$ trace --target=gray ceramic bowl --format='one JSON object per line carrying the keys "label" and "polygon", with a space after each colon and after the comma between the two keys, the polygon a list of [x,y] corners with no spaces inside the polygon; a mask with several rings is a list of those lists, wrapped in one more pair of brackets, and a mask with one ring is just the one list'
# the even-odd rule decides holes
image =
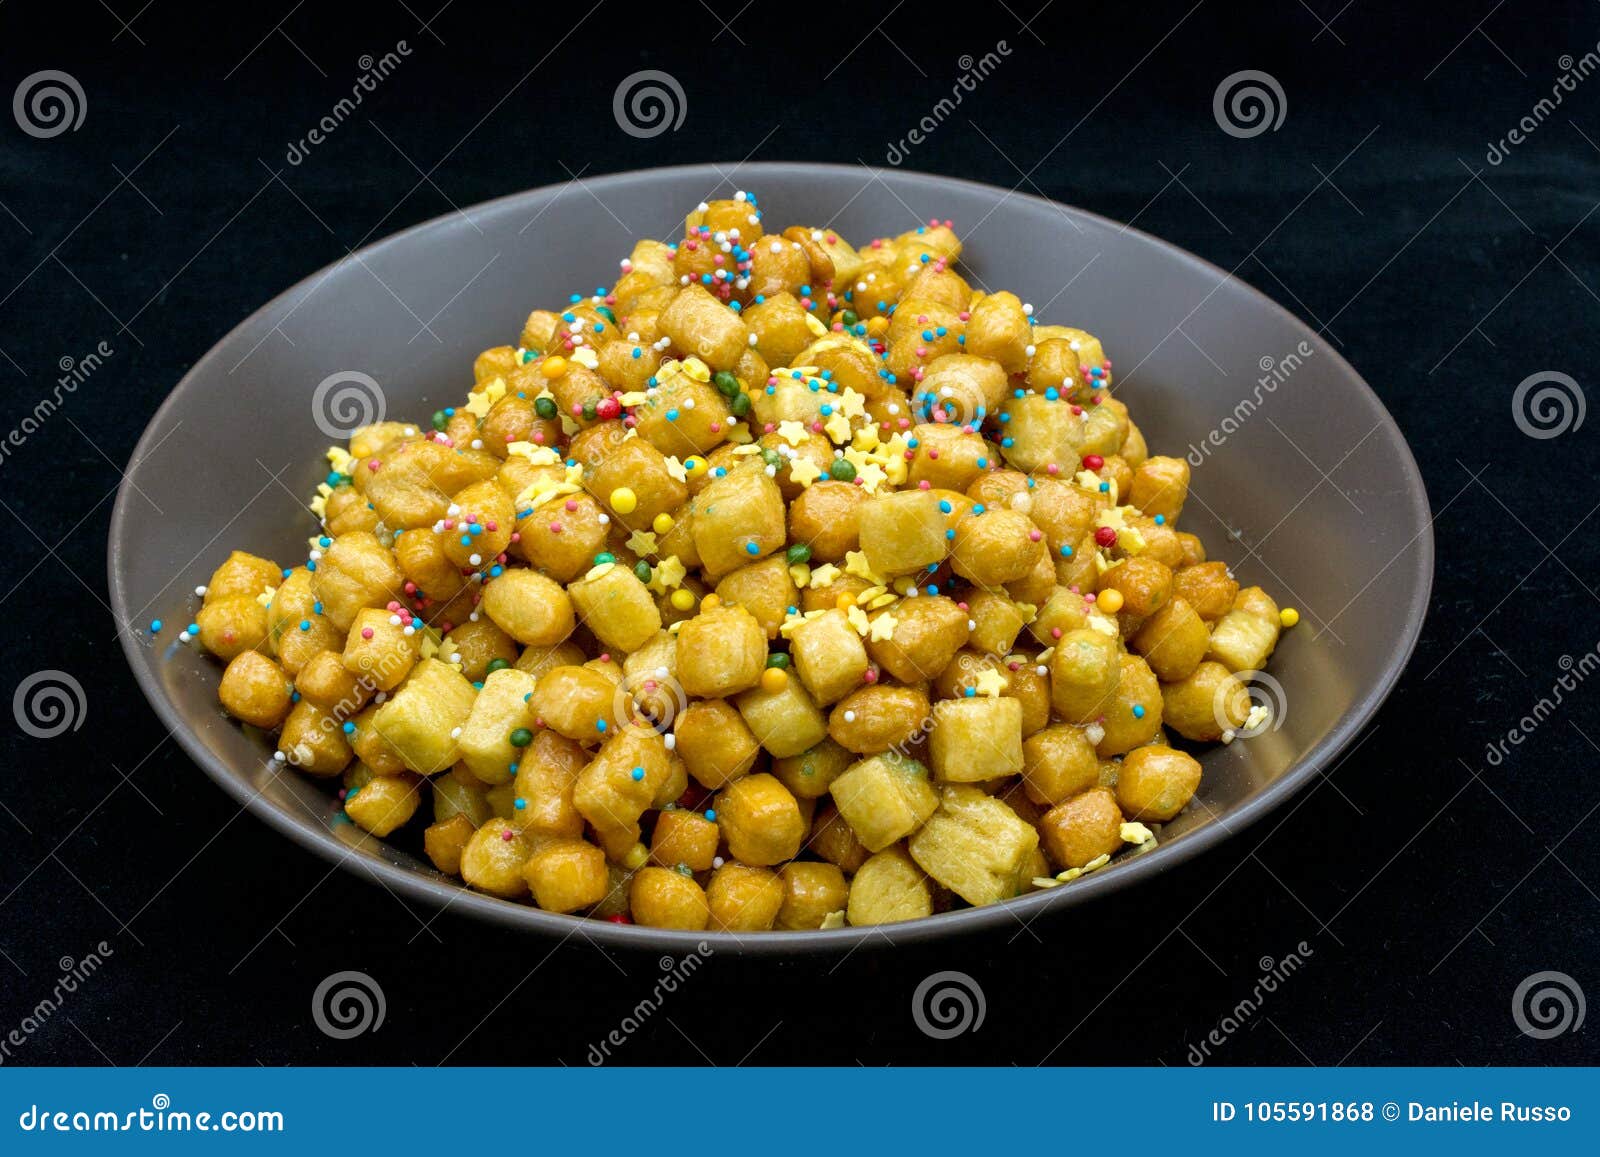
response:
{"label": "gray ceramic bowl", "polygon": [[[985,929],[997,933],[1174,868],[1285,802],[1354,739],[1393,686],[1418,637],[1431,585],[1433,548],[1425,488],[1403,437],[1376,396],[1348,364],[1301,322],[1250,287],[1188,253],[1089,213],[974,183],[916,173],[777,163],[686,167],[623,174],[518,194],[414,227],[307,278],[246,319],[192,368],[151,421],[131,460],[116,503],[109,543],[109,580],[128,661],[151,704],[193,759],[235,799],[300,844],[410,897],[525,931],[659,951],[685,950],[704,939],[729,952],[849,950],[861,942],[905,942]],[[1277,729],[1208,752],[1198,801],[1165,831],[1162,846],[1069,884],[1007,903],[879,929],[733,936],[674,933],[559,916],[470,892],[421,860],[339,824],[327,789],[271,766],[268,740],[225,719],[217,705],[218,665],[175,640],[195,609],[192,591],[235,546],[282,560],[302,559],[314,523],[302,504],[324,472],[325,424],[352,426],[361,415],[335,401],[347,378],[313,397],[329,376],[356,371],[379,383],[390,416],[417,420],[464,397],[475,352],[514,339],[528,310],[610,282],[635,237],[677,238],[685,210],[738,188],[754,190],[770,222],[825,224],[856,240],[900,232],[930,217],[953,218],[967,245],[962,264],[975,284],[1008,288],[1036,304],[1041,321],[1079,325],[1102,338],[1127,401],[1153,449],[1198,461],[1184,521],[1245,583],[1258,583],[1303,614],[1270,663]],[[153,639],[146,628],[154,616],[174,625]]]}

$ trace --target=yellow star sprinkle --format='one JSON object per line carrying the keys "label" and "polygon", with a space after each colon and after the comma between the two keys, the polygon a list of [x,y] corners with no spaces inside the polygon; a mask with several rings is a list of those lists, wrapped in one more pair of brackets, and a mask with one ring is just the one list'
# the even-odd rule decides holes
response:
{"label": "yellow star sprinkle", "polygon": [[856,476],[862,487],[869,494],[876,494],[879,487],[885,482],[887,477],[884,471],[875,463],[870,461],[858,467]]}
{"label": "yellow star sprinkle", "polygon": [[886,585],[885,581],[873,572],[863,551],[848,551],[846,555],[845,573],[866,579],[870,583],[882,586]]}
{"label": "yellow star sprinkle", "polygon": [[837,566],[831,563],[810,569],[810,584],[813,589],[819,589],[828,587],[837,579],[841,572]]}
{"label": "yellow star sprinkle", "polygon": [[791,579],[798,589],[806,589],[810,582],[811,576],[811,570],[808,564],[801,563],[793,565],[788,568]]}
{"label": "yellow star sprinkle", "polygon": [[778,435],[792,446],[797,446],[809,439],[810,435],[804,424],[794,420],[785,420],[779,423],[777,431]]}
{"label": "yellow star sprinkle", "polygon": [[884,612],[871,621],[868,634],[869,641],[891,641],[895,630],[898,625],[898,620],[891,614]]}
{"label": "yellow star sprinkle", "polygon": [[851,605],[846,612],[849,623],[860,635],[865,636],[871,631],[871,625],[864,611],[857,605]]}
{"label": "yellow star sprinkle", "polygon": [[798,456],[790,460],[789,471],[791,480],[805,487],[809,487],[816,479],[822,475],[822,471],[811,458]]}
{"label": "yellow star sprinkle", "polygon": [[850,441],[852,432],[849,420],[841,413],[835,411],[824,424],[824,429],[831,441],[837,444],[843,444]]}
{"label": "yellow star sprinkle", "polygon": [[642,557],[655,554],[657,548],[657,537],[654,533],[635,530],[626,541],[627,549]]}
{"label": "yellow star sprinkle", "polygon": [[673,555],[660,562],[656,568],[652,585],[659,583],[662,589],[679,587],[688,570],[677,556]]}
{"label": "yellow star sprinkle", "polygon": [[846,387],[840,397],[839,410],[848,418],[859,418],[865,415],[864,398],[851,388]]}
{"label": "yellow star sprinkle", "polygon": [[682,462],[676,456],[668,456],[665,463],[670,475],[677,480],[682,482],[687,480],[687,472]]}
{"label": "yellow star sprinkle", "polygon": [[1006,680],[995,667],[986,667],[977,679],[975,684],[978,694],[994,698],[1000,697],[1006,688]]}

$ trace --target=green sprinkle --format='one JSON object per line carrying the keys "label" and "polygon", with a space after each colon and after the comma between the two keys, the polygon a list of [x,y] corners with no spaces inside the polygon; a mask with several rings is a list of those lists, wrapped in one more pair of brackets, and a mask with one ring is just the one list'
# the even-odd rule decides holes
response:
{"label": "green sprinkle", "polygon": [[614,312],[607,306],[601,305],[595,307],[595,312],[609,321],[613,325],[618,325]]}
{"label": "green sprinkle", "polygon": [[845,482],[852,481],[856,476],[856,466],[846,458],[836,458],[830,467],[829,474],[835,480]]}
{"label": "green sprinkle", "polygon": [[443,411],[439,410],[432,415],[431,424],[436,431],[442,432],[446,429],[448,421],[447,417]]}
{"label": "green sprinkle", "polygon": [[731,399],[740,393],[738,379],[729,371],[718,371],[713,378],[714,386],[722,395]]}
{"label": "green sprinkle", "polygon": [[847,326],[853,326],[857,324],[859,319],[856,313],[851,310],[845,310],[842,315],[841,320]]}
{"label": "green sprinkle", "polygon": [[511,665],[508,661],[502,658],[494,658],[487,663],[486,668],[486,672],[491,674],[501,670],[509,668]]}
{"label": "green sprinkle", "polygon": [[751,412],[751,400],[747,394],[740,393],[731,400],[730,409],[735,417],[743,419]]}
{"label": "green sprinkle", "polygon": [[539,418],[548,420],[557,417],[557,407],[553,399],[546,397],[541,397],[535,400],[534,409]]}
{"label": "green sprinkle", "polygon": [[789,565],[800,565],[808,562],[811,556],[811,550],[809,546],[804,544],[796,544],[789,547],[786,552],[786,560]]}
{"label": "green sprinkle", "polygon": [[609,552],[602,552],[593,557],[595,565],[601,565],[615,562],[615,556]]}
{"label": "green sprinkle", "polygon": [[634,565],[633,572],[636,577],[642,583],[650,583],[653,573],[651,566],[647,561],[641,560]]}
{"label": "green sprinkle", "polygon": [[512,745],[519,748],[526,747],[531,743],[533,738],[532,733],[528,728],[517,728],[510,733],[509,740]]}
{"label": "green sprinkle", "polygon": [[770,668],[783,669],[787,668],[789,664],[789,658],[788,654],[781,652],[774,652],[767,655],[766,667]]}

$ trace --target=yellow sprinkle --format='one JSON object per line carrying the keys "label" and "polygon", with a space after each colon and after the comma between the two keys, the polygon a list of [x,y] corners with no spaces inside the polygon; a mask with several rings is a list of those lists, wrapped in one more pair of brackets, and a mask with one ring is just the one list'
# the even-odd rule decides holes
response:
{"label": "yellow sprinkle", "polygon": [[1114,589],[1106,589],[1099,592],[1096,599],[1097,607],[1108,614],[1114,614],[1122,609],[1124,602],[1124,597],[1120,592]]}
{"label": "yellow sprinkle", "polygon": [[592,581],[603,577],[615,568],[616,564],[612,562],[598,564],[590,569],[584,576],[585,580]]}
{"label": "yellow sprinkle", "polygon": [[766,668],[760,678],[761,688],[769,693],[778,693],[786,689],[788,684],[788,675],[784,670],[777,668]]}
{"label": "yellow sprinkle", "polygon": [[616,513],[625,515],[633,512],[637,507],[637,498],[633,490],[628,487],[618,487],[611,492],[609,498],[609,504]]}
{"label": "yellow sprinkle", "polygon": [[700,607],[702,612],[713,610],[721,604],[719,596],[714,593],[709,593],[701,600]]}
{"label": "yellow sprinkle", "polygon": [[837,609],[849,611],[848,610],[856,606],[856,600],[854,595],[847,592],[839,594],[835,600],[835,605]]}
{"label": "yellow sprinkle", "polygon": [[566,372],[567,364],[566,359],[558,355],[546,359],[540,366],[540,372],[546,379],[553,379],[561,376]]}
{"label": "yellow sprinkle", "polygon": [[657,550],[656,536],[652,533],[641,531],[633,531],[626,542],[627,548],[635,554],[643,558],[655,554]]}
{"label": "yellow sprinkle", "polygon": [[675,589],[670,597],[670,603],[676,610],[686,611],[694,607],[695,597],[691,591],[683,588]]}
{"label": "yellow sprinkle", "polygon": [[812,569],[810,586],[814,589],[823,588],[831,585],[838,577],[840,573],[839,568],[830,562]]}
{"label": "yellow sprinkle", "polygon": [[899,621],[893,615],[886,612],[871,620],[868,632],[868,638],[872,641],[891,641]]}
{"label": "yellow sprinkle", "polygon": [[675,523],[675,519],[669,514],[664,512],[657,515],[652,522],[652,528],[657,535],[664,534],[671,530]]}
{"label": "yellow sprinkle", "polygon": [[987,667],[980,673],[975,685],[978,694],[992,698],[998,698],[1003,694],[1007,686],[1007,680],[993,667]]}
{"label": "yellow sprinkle", "polygon": [[649,861],[649,851],[643,843],[637,843],[624,854],[622,860],[623,866],[631,870],[636,870]]}
{"label": "yellow sprinkle", "polygon": [[888,329],[889,323],[888,318],[880,315],[869,319],[867,323],[867,330],[868,334],[875,337],[880,336]]}
{"label": "yellow sprinkle", "polygon": [[1291,607],[1281,609],[1279,616],[1280,624],[1285,628],[1292,628],[1299,622],[1300,618],[1298,610]]}
{"label": "yellow sprinkle", "polygon": [[822,471],[810,457],[797,457],[790,460],[789,471],[791,480],[805,487],[809,487],[816,479],[822,475]]}

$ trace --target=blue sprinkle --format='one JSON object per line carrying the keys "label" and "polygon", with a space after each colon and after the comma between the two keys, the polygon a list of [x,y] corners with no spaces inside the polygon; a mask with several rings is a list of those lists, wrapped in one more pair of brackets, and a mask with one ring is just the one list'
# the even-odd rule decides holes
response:
{"label": "blue sprinkle", "polygon": [[163,626],[162,620],[156,619],[150,623],[150,629],[152,633],[159,633]]}
{"label": "blue sprinkle", "polygon": [[637,766],[632,769],[631,775],[634,781],[642,781],[645,776],[645,769],[641,766]]}
{"label": "blue sprinkle", "polygon": [[1132,712],[1135,718],[1143,718],[1146,712],[1144,706],[1135,704],[1132,708]]}

